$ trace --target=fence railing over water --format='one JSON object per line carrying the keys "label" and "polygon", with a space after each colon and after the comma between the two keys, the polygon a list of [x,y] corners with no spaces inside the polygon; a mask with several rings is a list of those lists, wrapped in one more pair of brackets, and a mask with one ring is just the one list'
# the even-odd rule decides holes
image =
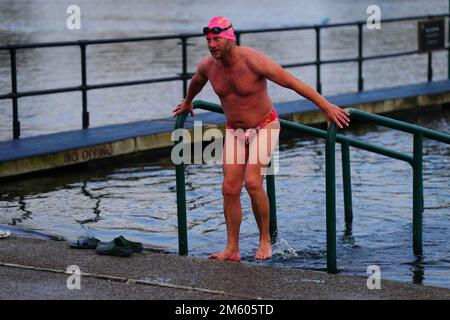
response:
{"label": "fence railing over water", "polygon": [[[167,35],[147,37],[95,40],[85,40],[62,42],[19,44],[9,44],[0,46],[0,51],[9,51],[10,57],[11,92],[6,94],[0,94],[0,100],[9,98],[12,102],[12,119],[13,139],[20,139],[20,125],[18,107],[18,99],[24,97],[79,91],[82,95],[82,129],[89,128],[88,91],[93,90],[117,87],[130,86],[164,82],[179,81],[183,82],[182,97],[186,96],[188,81],[193,74],[188,72],[188,39],[193,38],[203,37],[203,34],[180,34],[178,35]],[[170,77],[165,77],[89,85],[86,63],[87,46],[132,42],[171,40],[180,39],[182,65],[180,73]],[[316,66],[316,90],[320,93],[322,92],[321,71],[321,66],[325,64],[335,64],[353,62],[358,62],[358,91],[364,91],[363,62],[369,60],[382,59],[409,55],[420,54],[418,50],[407,51],[390,54],[363,56],[363,27],[367,21],[355,21],[346,23],[326,24],[260,29],[236,30],[237,43],[241,44],[241,35],[269,32],[279,32],[305,30],[314,30],[316,37],[315,60],[310,62],[281,64],[285,68]],[[80,50],[81,68],[80,72],[81,84],[77,86],[31,91],[19,91],[17,84],[17,73],[16,54],[17,50],[54,47],[64,47],[67,46],[78,46]],[[356,26],[358,30],[358,51],[356,57],[328,60],[321,60],[321,29],[345,27],[348,26]],[[450,14],[440,14],[438,15],[416,16],[381,20],[382,23],[387,23],[449,17]],[[432,52],[428,52],[427,80],[431,82],[433,78],[432,65]],[[446,47],[449,54],[448,74],[450,80],[450,48]]]}
{"label": "fence railing over water", "polygon": [[[355,109],[349,108],[350,118],[373,123],[409,133],[414,134],[413,151],[413,156],[382,147],[370,144],[338,134],[336,124],[332,122],[327,131],[281,119],[281,126],[299,132],[326,139],[325,153],[326,199],[326,226],[327,248],[327,270],[331,273],[337,273],[336,234],[336,194],[335,171],[335,142],[341,143],[343,179],[344,205],[346,229],[351,229],[353,217],[352,202],[350,164],[350,146],[404,161],[411,165],[413,172],[413,252],[417,255],[422,254],[422,215],[424,207],[422,167],[423,163],[423,138],[427,138],[442,142],[450,145],[450,135],[386,117]],[[176,181],[178,225],[179,253],[183,255],[188,253],[187,223],[185,178],[185,167],[182,162],[176,166]],[[267,175],[266,179],[270,208],[270,233],[273,241],[277,234],[275,175]],[[222,106],[198,100],[194,102],[194,108],[197,108],[219,113],[223,113]],[[188,112],[177,116],[175,129],[183,128]]]}

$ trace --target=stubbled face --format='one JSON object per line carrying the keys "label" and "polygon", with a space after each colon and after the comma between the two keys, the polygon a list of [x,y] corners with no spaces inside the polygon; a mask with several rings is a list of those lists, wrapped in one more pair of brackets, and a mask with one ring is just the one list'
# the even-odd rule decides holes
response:
{"label": "stubbled face", "polygon": [[210,37],[206,37],[208,48],[212,56],[216,59],[223,59],[224,56],[228,53],[231,48],[233,44],[233,41],[217,36],[214,36]]}

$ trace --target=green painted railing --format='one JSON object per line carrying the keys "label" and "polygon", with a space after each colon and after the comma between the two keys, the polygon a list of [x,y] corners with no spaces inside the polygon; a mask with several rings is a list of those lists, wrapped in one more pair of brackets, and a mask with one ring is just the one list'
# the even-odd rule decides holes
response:
{"label": "green painted railing", "polygon": [[[408,162],[411,166],[413,171],[413,252],[418,255],[422,254],[422,215],[424,208],[423,185],[423,177],[422,173],[423,161],[423,137],[428,138],[448,144],[450,144],[450,135],[393,119],[350,108],[346,110],[350,113],[350,117],[357,120],[374,123],[407,133],[413,134],[413,156],[398,153],[392,154],[380,153],[385,148],[375,147],[378,150],[370,150],[394,158]],[[339,135],[336,134],[336,125],[333,123],[329,128],[326,140],[326,186],[327,208],[327,228],[334,232],[335,220],[335,140],[339,141]],[[344,184],[344,202],[346,222],[351,224],[352,218],[351,193],[350,160],[348,144],[342,142],[343,186]],[[332,272],[337,271],[336,264],[336,236],[327,232],[327,242],[328,270]],[[364,147],[365,143],[359,146],[359,148]]]}
{"label": "green painted railing", "polygon": [[[353,220],[349,146],[354,147],[407,162],[412,166],[413,172],[413,250],[415,254],[422,254],[422,223],[423,201],[422,158],[422,142],[424,137],[450,144],[450,135],[400,121],[355,109],[349,108],[350,118],[374,123],[413,134],[414,136],[413,156],[370,144],[338,134],[336,125],[332,123],[327,131],[285,120],[280,121],[282,127],[314,136],[326,139],[326,226],[327,248],[327,271],[331,273],[337,273],[336,252],[336,195],[335,172],[335,142],[341,143],[345,219],[346,227],[351,229],[351,225]],[[179,246],[179,253],[185,256],[188,252],[187,234],[186,201],[184,164],[178,164],[176,168]],[[270,205],[270,229],[272,240],[276,238],[277,230],[276,219],[275,184],[274,175],[266,175],[267,189]],[[193,107],[219,113],[224,113],[220,105],[197,100]],[[183,128],[187,113],[177,116],[175,129]],[[177,144],[182,143],[181,139]]]}

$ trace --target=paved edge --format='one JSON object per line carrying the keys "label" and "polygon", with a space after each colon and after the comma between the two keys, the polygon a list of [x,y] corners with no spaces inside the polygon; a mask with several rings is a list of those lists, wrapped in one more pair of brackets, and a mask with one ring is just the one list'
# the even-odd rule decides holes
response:
{"label": "paved edge", "polygon": [[[380,290],[368,290],[366,277],[333,275],[324,272],[310,271],[240,263],[214,261],[195,257],[153,252],[136,253],[127,258],[123,258],[97,255],[94,250],[84,250],[70,249],[65,242],[18,237],[13,235],[5,239],[0,239],[0,282],[3,288],[0,292],[0,299],[116,299],[217,300],[269,300],[273,299],[288,300],[359,300],[450,299],[450,289],[432,287],[382,279]],[[67,281],[73,274],[67,271],[69,266],[78,266],[81,273],[81,290],[68,290]]]}

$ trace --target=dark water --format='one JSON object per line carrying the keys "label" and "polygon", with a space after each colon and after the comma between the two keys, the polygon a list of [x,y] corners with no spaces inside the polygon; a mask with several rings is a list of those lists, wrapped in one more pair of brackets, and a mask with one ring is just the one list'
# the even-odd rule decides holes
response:
{"label": "dark water", "polygon": [[[379,265],[383,279],[392,279],[450,288],[450,146],[425,139],[424,144],[424,186],[425,208],[423,219],[423,256],[415,256],[412,251],[412,172],[409,165],[400,161],[352,148],[351,156],[354,221],[352,237],[344,237],[344,226],[341,169],[337,165],[337,245],[338,267],[345,274],[367,276],[366,269],[369,265]],[[178,252],[175,182],[174,168],[169,158],[154,160],[138,158],[126,164],[28,179],[1,185],[0,212],[0,223],[70,238],[81,236],[94,236],[107,241],[120,234],[150,246],[174,253]],[[266,264],[290,268],[322,270],[326,268],[324,146],[323,140],[302,136],[280,141],[280,170],[276,178],[279,239],[274,248],[274,258],[270,261],[258,262],[253,258],[258,242],[258,232],[251,209],[249,196],[243,191],[243,221],[241,229],[241,252],[244,263]],[[186,168],[189,249],[191,255],[206,258],[209,253],[223,249],[225,238],[225,227],[222,211],[221,183],[222,175],[221,166],[191,165]],[[360,125],[347,130],[346,134],[357,139],[412,154],[412,136],[378,126]],[[406,119],[410,122],[450,134],[450,108],[441,112]],[[336,152],[338,165],[341,152]]]}
{"label": "dark water", "polygon": [[[380,6],[382,19],[448,12],[448,0],[339,0],[275,0],[252,1],[230,0],[225,3],[203,0],[190,1],[184,0],[136,0],[122,1],[118,0],[76,1],[81,10],[81,30],[66,29],[67,7],[75,2],[68,0],[0,0],[0,44],[115,38],[199,32],[212,16],[224,15],[230,18],[236,29],[260,28],[317,24],[327,20],[332,23],[367,19],[366,7],[375,4]],[[181,48],[177,40],[87,46],[87,83],[94,84],[172,76],[181,72]],[[182,82],[165,83],[88,91],[88,105],[91,127],[148,119],[167,117],[182,97]],[[80,51],[78,47],[21,50],[17,52],[18,84],[19,92],[80,85]],[[19,105],[22,137],[81,128],[81,92],[20,98]],[[292,31],[282,33],[268,33],[242,36],[242,45],[250,46],[262,51],[281,64],[315,61],[315,31]],[[369,89],[427,81],[427,55],[417,55],[364,62],[363,73],[365,88]],[[413,50],[417,49],[417,22],[382,24],[382,30],[363,29],[364,56]],[[322,59],[353,58],[357,56],[357,27],[345,27],[321,31]],[[327,95],[357,91],[357,63],[323,65],[322,71],[323,93]],[[0,100],[0,140],[9,140],[12,136],[12,101]],[[202,57],[208,54],[204,39],[189,39],[188,56],[188,71],[192,72]],[[9,53],[0,50],[0,94],[7,94],[11,89]],[[433,53],[433,72],[436,80],[447,78],[447,52]],[[270,95],[275,102],[300,99],[297,94],[270,84]],[[315,66],[289,69],[294,75],[314,86],[316,81]],[[209,85],[198,97],[203,100],[218,102]]]}

